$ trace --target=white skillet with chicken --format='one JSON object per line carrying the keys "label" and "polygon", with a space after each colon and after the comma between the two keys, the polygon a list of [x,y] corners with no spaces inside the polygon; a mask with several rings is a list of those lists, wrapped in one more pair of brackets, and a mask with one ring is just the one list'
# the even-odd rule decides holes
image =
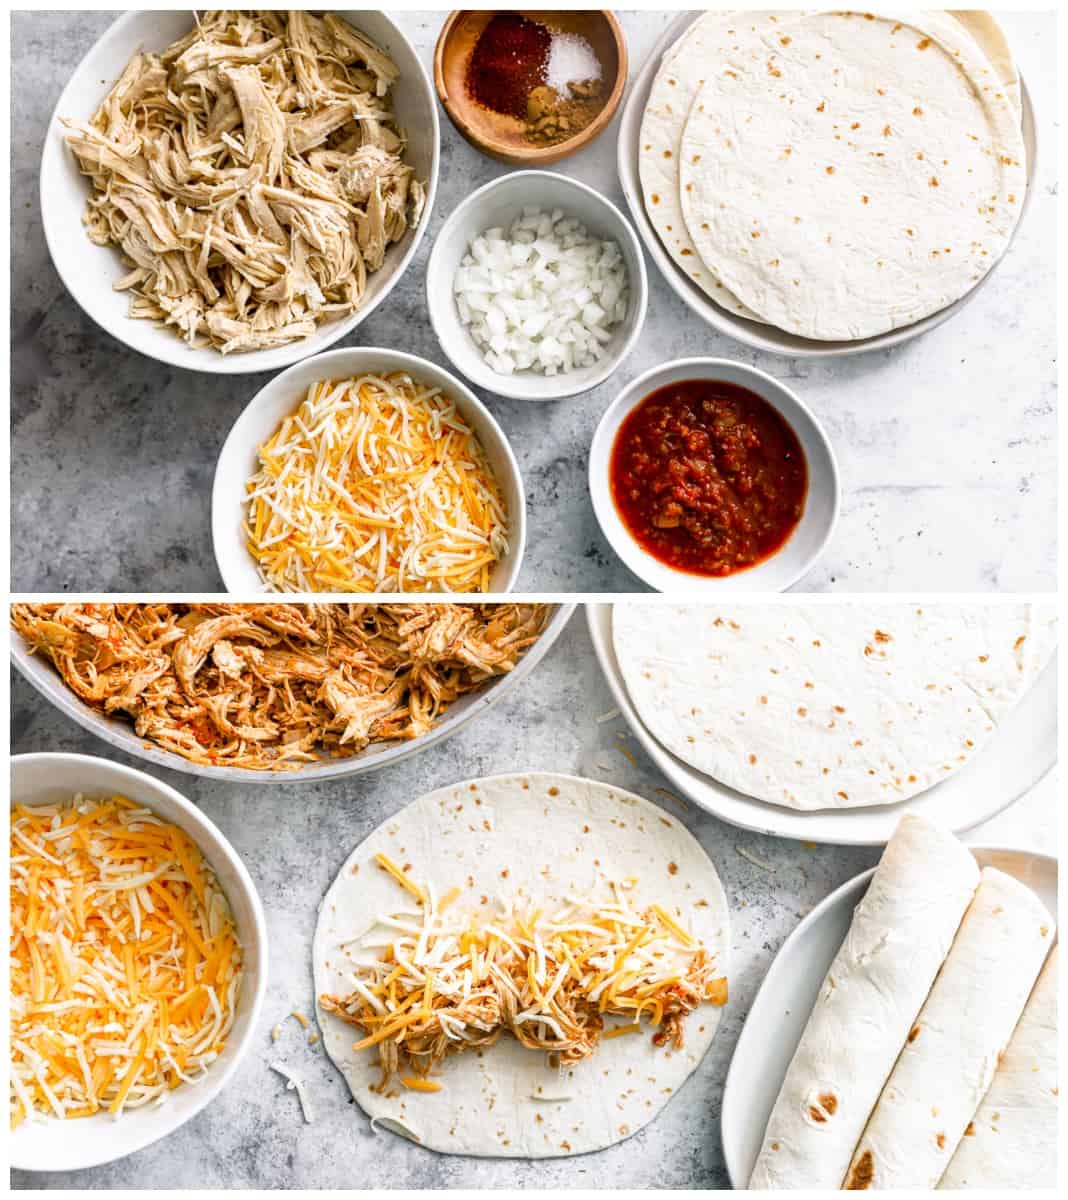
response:
{"label": "white skillet with chicken", "polygon": [[74,604],[14,604],[11,623],[33,652],[46,654],[75,695],[101,713],[129,715],[139,735],[196,764],[276,771],[291,770],[304,763],[356,755],[371,742],[417,738],[432,728],[451,704],[492,677],[509,672],[541,633],[549,610],[546,605],[292,604]]}

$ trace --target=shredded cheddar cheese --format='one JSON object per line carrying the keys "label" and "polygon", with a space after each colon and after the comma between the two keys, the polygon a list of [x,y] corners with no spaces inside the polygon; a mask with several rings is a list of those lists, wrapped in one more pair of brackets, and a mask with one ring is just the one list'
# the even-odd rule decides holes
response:
{"label": "shredded cheddar cheese", "polygon": [[[404,1088],[435,1092],[441,1085],[427,1076],[448,1055],[491,1044],[505,1031],[527,1048],[545,1051],[563,1066],[591,1055],[600,1039],[639,1031],[644,1017],[655,1030],[654,1043],[682,1046],[682,1020],[702,1003],[726,1004],[727,980],[717,972],[713,955],[685,928],[683,915],[656,904],[639,911],[627,898],[635,879],[609,883],[607,896],[569,898],[553,912],[537,907],[519,908],[508,898],[493,906],[463,904],[464,891],[453,887],[439,900],[431,884],[417,884],[383,853],[375,861],[413,897],[418,907],[380,915],[367,933],[340,947],[353,964],[350,994],[320,996],[320,1006],[363,1031],[354,1050],[377,1048],[382,1068],[381,1089],[395,1077]],[[608,1017],[624,1019],[606,1030]]]}
{"label": "shredded cheddar cheese", "polygon": [[244,529],[249,549],[268,588],[288,592],[487,592],[493,567],[508,550],[506,505],[474,431],[458,416],[455,403],[438,389],[424,386],[404,373],[313,383],[300,406],[259,449],[259,469],[247,484],[248,506]]}
{"label": "shredded cheddar cheese", "polygon": [[12,809],[10,847],[11,891],[11,1126],[46,1115],[61,1119],[89,1116],[105,1110],[118,1117],[125,1110],[164,1102],[171,1090],[204,1074],[221,1052],[232,1025],[242,976],[242,952],[225,896],[189,835],[121,796],[91,801],[76,795],[70,802]]}

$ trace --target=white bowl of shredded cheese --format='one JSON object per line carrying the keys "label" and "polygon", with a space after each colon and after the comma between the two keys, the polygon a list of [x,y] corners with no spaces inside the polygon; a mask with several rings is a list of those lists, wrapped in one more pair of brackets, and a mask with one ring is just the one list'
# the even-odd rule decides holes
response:
{"label": "white bowl of shredded cheese", "polygon": [[428,360],[385,348],[358,347],[328,352],[303,361],[274,378],[250,402],[230,432],[218,460],[213,491],[212,522],[215,556],[227,591],[243,595],[267,592],[350,594],[363,593],[507,593],[516,584],[525,545],[525,497],[518,465],[502,429],[472,391],[452,374]]}
{"label": "white bowl of shredded cheese", "polygon": [[[477,385],[501,396],[539,401],[580,395],[604,382],[626,358],[639,338],[647,310],[647,280],[641,247],[629,222],[613,204],[587,185],[550,171],[518,171],[492,181],[468,196],[447,218],[433,245],[427,266],[426,297],[431,323],[443,350],[456,368]],[[540,360],[547,336],[557,349],[597,345],[595,362],[580,351],[575,365],[558,364],[559,355],[546,372]],[[496,260],[513,253],[519,257],[501,271]],[[569,273],[565,281],[551,277],[562,269]],[[484,314],[475,306],[488,303],[492,312]],[[611,288],[611,298],[606,300],[602,288]],[[565,262],[569,254],[579,259],[578,263]],[[575,239],[586,254],[576,254]],[[524,365],[533,356],[535,366]]]}
{"label": "white bowl of shredded cheese", "polygon": [[[65,1078],[54,1062],[39,1068],[53,1100],[71,1116],[47,1115],[34,1105],[9,1136],[11,1165],[29,1171],[76,1171],[124,1157],[175,1131],[216,1097],[235,1074],[255,1035],[267,981],[268,959],[266,923],[256,888],[241,859],[215,825],[175,790],[144,773],[100,758],[75,754],[41,753],[17,756],[11,761],[11,813],[19,862],[12,862],[14,904],[16,876],[35,883],[32,900],[35,954],[45,957],[45,988],[55,985],[52,958],[59,950],[74,981],[70,1000],[51,1000],[48,1008],[79,1003],[101,1008],[90,1016],[90,1027],[105,1025],[95,1036],[112,1039],[116,1054],[110,1055],[88,1035],[77,1040],[66,1027],[63,1039],[82,1067]],[[202,963],[194,967],[194,978],[219,980],[216,952],[236,966],[224,991],[195,984],[204,994],[203,1036],[181,1037],[196,996],[167,1000],[166,1035],[158,1031],[161,1015],[151,989],[167,991],[166,957],[151,949],[161,926],[179,931],[190,921],[204,935],[203,914],[192,898],[194,894],[214,896],[213,937],[196,946]],[[111,891],[111,922],[133,921],[149,938],[140,951],[108,966],[109,940],[98,931],[93,942],[76,931],[99,921],[100,896]],[[101,877],[119,879],[124,871],[143,870],[128,886],[79,882],[87,862],[74,837],[64,837],[58,830],[73,801],[96,851]],[[139,1088],[147,1059],[167,1064],[177,1052],[189,1081]],[[120,1093],[89,1116],[74,1116],[93,1087],[103,1086],[93,1068],[113,1077]],[[105,830],[92,819],[110,807],[120,814],[123,832],[116,857],[110,862]],[[69,879],[74,878],[73,920],[55,905],[60,889],[69,896]],[[27,818],[20,808],[39,814],[43,806],[56,807],[59,815]],[[22,986],[12,977],[12,993],[36,987],[32,973]],[[40,1010],[40,1019],[60,1021],[61,1013]],[[201,882],[189,886],[190,868]],[[158,865],[144,870],[141,858]],[[116,796],[130,803],[117,808]]]}

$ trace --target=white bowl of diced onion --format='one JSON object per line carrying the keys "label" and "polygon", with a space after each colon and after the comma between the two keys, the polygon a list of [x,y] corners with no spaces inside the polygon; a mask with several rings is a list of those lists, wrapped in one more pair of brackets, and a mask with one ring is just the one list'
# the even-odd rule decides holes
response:
{"label": "white bowl of diced onion", "polygon": [[255,885],[233,846],[198,808],[174,789],[143,772],[98,757],[64,753],[41,753],[16,756],[11,761],[11,804],[29,807],[67,802],[80,793],[88,801],[120,795],[148,810],[162,821],[180,828],[196,845],[226,897],[242,950],[242,973],[231,1026],[222,1050],[201,1075],[166,1092],[162,1103],[152,1100],[114,1116],[105,1110],[89,1117],[66,1119],[44,1115],[22,1121],[9,1138],[10,1162],[14,1168],[29,1171],[71,1171],[97,1166],[135,1152],[174,1132],[220,1094],[252,1047],[266,989],[268,958],[266,921]]}
{"label": "white bowl of diced onion", "polygon": [[[604,382],[626,358],[640,335],[647,308],[647,278],[640,244],[629,222],[613,204],[587,185],[551,171],[516,171],[483,185],[453,210],[434,241],[427,266],[426,291],[430,321],[443,350],[456,368],[475,384],[501,396],[535,401],[559,399],[584,393]],[[496,272],[507,277],[486,299],[486,273],[511,263],[512,249],[522,256],[533,240],[551,246],[551,254],[567,256],[562,267],[541,268],[536,256],[515,269]]]}

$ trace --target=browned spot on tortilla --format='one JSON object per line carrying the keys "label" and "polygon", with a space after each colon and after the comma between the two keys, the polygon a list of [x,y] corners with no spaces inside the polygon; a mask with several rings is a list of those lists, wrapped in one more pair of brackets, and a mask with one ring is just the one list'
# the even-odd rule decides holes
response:
{"label": "browned spot on tortilla", "polygon": [[804,718],[807,714],[807,709],[804,707],[798,707],[797,711],[797,715]]}
{"label": "browned spot on tortilla", "polygon": [[819,105],[817,106],[816,111],[822,114],[825,110],[825,101],[821,101]]}
{"label": "browned spot on tortilla", "polygon": [[681,256],[692,256],[692,251],[687,248],[683,248],[679,251]]}
{"label": "browned spot on tortilla", "polygon": [[931,39],[925,36],[917,45],[917,49],[921,51],[926,50],[931,44]]}
{"label": "browned spot on tortilla", "polygon": [[866,195],[862,195],[861,202],[866,205],[869,203],[869,197]]}
{"label": "browned spot on tortilla", "polygon": [[757,756],[751,753],[748,758],[749,764],[756,764],[757,760]]}
{"label": "browned spot on tortilla", "polygon": [[935,188],[939,187],[939,182],[936,176],[932,176],[929,181],[929,187]]}
{"label": "browned spot on tortilla", "polygon": [[909,1033],[907,1039],[908,1043],[911,1044],[915,1041],[920,1031],[920,1027],[917,1025],[912,1028]]}
{"label": "browned spot on tortilla", "polygon": [[975,1131],[974,1122],[970,1121],[967,1126],[964,1132],[963,1136],[970,1137],[975,1136]]}
{"label": "browned spot on tortilla", "polygon": [[847,711],[846,708],[840,705],[834,705],[834,711],[840,714],[844,714]]}
{"label": "browned spot on tortilla", "polygon": [[936,1143],[939,1149],[944,1149],[946,1141],[945,1135],[943,1132],[939,1132],[936,1136]]}
{"label": "browned spot on tortilla", "polygon": [[833,175],[835,171],[835,166],[829,165],[824,169],[828,175]]}
{"label": "browned spot on tortilla", "polygon": [[849,798],[847,793],[843,791],[840,791],[835,794],[839,797],[844,800],[848,800]]}
{"label": "browned spot on tortilla", "polygon": [[874,635],[875,641],[881,643],[889,643],[892,639],[890,635],[880,630],[875,630]]}
{"label": "browned spot on tortilla", "polygon": [[1026,635],[1022,635],[1016,639],[1013,647],[1014,651],[1018,651],[1026,640]]}
{"label": "browned spot on tortilla", "polygon": [[826,1123],[827,1118],[822,1109],[814,1105],[811,1105],[808,1110],[810,1118],[815,1122],[820,1123]]}
{"label": "browned spot on tortilla", "polygon": [[668,865],[668,870],[669,874],[674,875],[678,873],[678,867],[676,863],[672,861]]}
{"label": "browned spot on tortilla", "polygon": [[832,1093],[823,1093],[818,1098],[820,1103],[828,1114],[832,1115],[836,1112],[837,1106],[837,1097]]}
{"label": "browned spot on tortilla", "polygon": [[651,200],[653,204],[657,204],[660,202],[660,198],[658,194],[654,193],[651,196]]}
{"label": "browned spot on tortilla", "polygon": [[664,157],[669,159],[673,156],[671,149],[665,149],[663,153]]}
{"label": "browned spot on tortilla", "polygon": [[874,1162],[871,1150],[865,1150],[851,1171],[847,1181],[845,1190],[864,1190],[870,1188],[874,1178]]}

